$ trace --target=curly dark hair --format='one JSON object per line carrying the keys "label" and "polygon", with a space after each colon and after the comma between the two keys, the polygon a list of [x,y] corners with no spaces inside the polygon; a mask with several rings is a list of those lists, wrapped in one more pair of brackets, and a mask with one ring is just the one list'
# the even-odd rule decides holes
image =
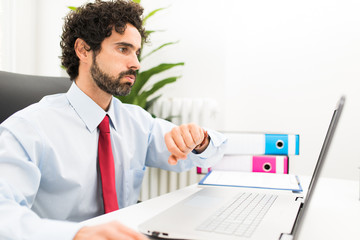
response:
{"label": "curly dark hair", "polygon": [[70,12],[65,18],[65,22],[63,28],[60,45],[62,49],[61,63],[65,67],[67,72],[72,80],[76,79],[79,73],[79,59],[75,53],[74,46],[76,39],[80,38],[85,41],[90,48],[88,51],[92,50],[96,53],[101,50],[101,44],[103,40],[111,35],[112,29],[121,34],[125,31],[126,25],[128,23],[134,26],[139,32],[143,40],[146,41],[146,35],[145,30],[142,24],[142,20],[143,8],[138,4],[131,1],[123,0],[118,0],[104,1],[98,0],[94,3],[88,3],[79,7],[75,10]]}

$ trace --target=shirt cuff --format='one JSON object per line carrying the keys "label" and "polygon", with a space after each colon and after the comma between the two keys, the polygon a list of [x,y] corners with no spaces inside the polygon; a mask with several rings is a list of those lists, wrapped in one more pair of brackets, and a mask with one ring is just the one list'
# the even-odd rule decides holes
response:
{"label": "shirt cuff", "polygon": [[210,137],[210,141],[208,146],[202,153],[198,153],[195,151],[193,151],[193,154],[202,159],[207,159],[211,157],[215,154],[217,153],[217,149],[227,141],[227,138],[222,134],[213,130],[203,128],[208,132],[208,134]]}

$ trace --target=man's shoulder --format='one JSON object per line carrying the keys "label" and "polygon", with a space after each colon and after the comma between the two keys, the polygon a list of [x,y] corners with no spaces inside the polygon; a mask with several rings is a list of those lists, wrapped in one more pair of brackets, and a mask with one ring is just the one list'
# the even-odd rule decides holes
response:
{"label": "man's shoulder", "polygon": [[59,94],[49,95],[44,97],[38,102],[30,105],[21,110],[20,110],[12,115],[6,120],[5,119],[4,123],[14,120],[12,119],[21,119],[30,121],[35,120],[40,117],[46,115],[50,115],[60,111],[69,106],[69,104],[64,93]]}

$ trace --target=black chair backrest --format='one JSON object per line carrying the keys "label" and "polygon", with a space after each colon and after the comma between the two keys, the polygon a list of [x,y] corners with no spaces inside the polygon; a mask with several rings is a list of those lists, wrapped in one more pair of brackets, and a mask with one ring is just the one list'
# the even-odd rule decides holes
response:
{"label": "black chair backrest", "polygon": [[53,77],[37,76],[20,74],[0,71],[0,123],[2,122],[14,113],[30,105],[39,101],[45,96],[50,94],[63,93],[67,91],[72,83],[69,78],[63,77]]}

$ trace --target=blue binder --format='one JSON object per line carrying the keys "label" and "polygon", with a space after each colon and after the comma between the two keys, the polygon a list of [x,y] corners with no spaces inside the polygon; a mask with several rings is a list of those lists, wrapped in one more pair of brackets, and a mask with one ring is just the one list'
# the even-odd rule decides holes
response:
{"label": "blue binder", "polygon": [[[289,152],[289,138],[287,134],[265,134],[265,154],[268,155],[287,155]],[[295,135],[295,155],[299,155],[299,135]]]}
{"label": "blue binder", "polygon": [[225,154],[234,155],[299,155],[299,134],[287,134],[267,133],[245,132],[223,132],[228,139],[227,147],[225,150]]}

